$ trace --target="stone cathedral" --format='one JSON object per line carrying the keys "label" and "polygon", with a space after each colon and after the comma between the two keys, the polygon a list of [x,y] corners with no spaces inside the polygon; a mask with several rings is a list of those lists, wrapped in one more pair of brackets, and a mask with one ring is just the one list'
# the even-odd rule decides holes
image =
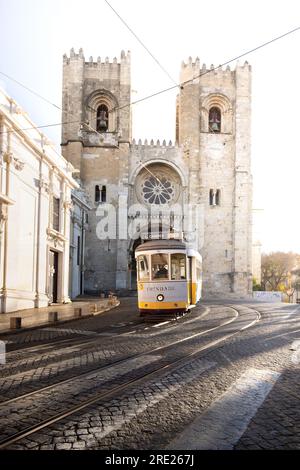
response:
{"label": "stone cathedral", "polygon": [[[85,244],[85,292],[97,294],[101,291],[110,290],[127,292],[136,289],[136,269],[133,250],[143,241],[166,233],[169,238],[181,238],[200,251],[203,259],[203,297],[228,295],[247,296],[252,290],[252,183],[250,159],[251,68],[247,63],[236,66],[235,70],[218,68],[206,70],[205,64],[201,65],[198,58],[181,64],[180,87],[176,102],[176,141],[174,145],[170,142],[136,141],[132,139],[131,120],[131,77],[130,54],[122,51],[120,59],[94,61],[92,57],[86,62],[82,49],[76,54],[72,48],[69,58],[66,54],[63,60],[63,105],[62,154],[75,168],[75,175],[87,196],[90,208]],[[113,228],[105,237],[99,235],[99,223],[108,206],[116,209],[108,219]],[[193,223],[189,207],[196,207],[200,216],[197,224]],[[131,231],[124,227],[124,219]]]}

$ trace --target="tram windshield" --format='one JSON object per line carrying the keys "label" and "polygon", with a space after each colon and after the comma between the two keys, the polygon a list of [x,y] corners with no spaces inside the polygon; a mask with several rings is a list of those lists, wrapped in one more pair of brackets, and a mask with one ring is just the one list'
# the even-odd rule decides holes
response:
{"label": "tram windshield", "polygon": [[158,254],[153,254],[151,258],[152,266],[152,278],[153,280],[158,279],[163,279],[168,280],[169,278],[169,271],[168,254],[166,253],[156,253]]}
{"label": "tram windshield", "polygon": [[138,271],[138,277],[139,281],[149,281],[150,277],[149,268],[149,259],[147,255],[140,255],[137,257]]}
{"label": "tram windshield", "polygon": [[186,279],[186,258],[185,254],[181,253],[177,253],[175,254],[171,254],[171,279],[174,280],[181,280]]}

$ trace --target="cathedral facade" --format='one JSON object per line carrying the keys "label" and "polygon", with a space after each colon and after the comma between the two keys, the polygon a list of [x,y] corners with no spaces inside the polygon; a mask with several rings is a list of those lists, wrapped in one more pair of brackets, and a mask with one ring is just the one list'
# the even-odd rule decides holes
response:
{"label": "cathedral facade", "polygon": [[228,67],[208,70],[197,59],[182,63],[180,78],[181,85],[176,103],[176,143],[132,140],[131,119],[131,81],[130,54],[122,51],[120,60],[99,59],[86,61],[82,49],[78,54],[72,49],[69,57],[65,55],[63,62],[63,107],[62,154],[76,169],[75,176],[86,193],[90,207],[85,244],[84,284],[86,293],[98,293],[107,290],[125,291],[136,288],[135,248],[147,238],[180,238],[201,253],[203,260],[203,297],[232,295],[247,296],[252,290],[252,180],[250,164],[251,68],[247,63],[232,70]]}

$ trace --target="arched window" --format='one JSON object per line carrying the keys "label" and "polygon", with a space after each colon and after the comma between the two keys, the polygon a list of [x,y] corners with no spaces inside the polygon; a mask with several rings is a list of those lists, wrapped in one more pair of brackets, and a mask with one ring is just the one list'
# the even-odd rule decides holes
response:
{"label": "arched window", "polygon": [[100,192],[99,185],[96,185],[95,188],[95,202],[100,202]]}
{"label": "arched window", "polygon": [[219,189],[216,191],[215,202],[217,206],[218,204],[218,207],[221,203],[221,193]]}
{"label": "arched window", "polygon": [[106,186],[101,186],[101,190],[99,185],[96,185],[95,188],[95,202],[102,202],[100,203],[106,202]]}
{"label": "arched window", "polygon": [[108,129],[108,109],[106,105],[102,104],[97,108],[97,124],[96,128],[98,132],[106,132]]}
{"label": "arched window", "polygon": [[209,132],[216,133],[220,133],[221,131],[221,112],[219,108],[217,107],[211,107],[209,111]]}

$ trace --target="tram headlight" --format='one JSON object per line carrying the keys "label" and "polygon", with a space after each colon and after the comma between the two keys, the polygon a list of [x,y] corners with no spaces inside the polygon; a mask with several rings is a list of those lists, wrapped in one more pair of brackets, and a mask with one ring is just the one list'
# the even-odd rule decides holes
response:
{"label": "tram headlight", "polygon": [[158,294],[157,296],[157,300],[161,302],[162,301],[164,300],[164,295],[162,294]]}

